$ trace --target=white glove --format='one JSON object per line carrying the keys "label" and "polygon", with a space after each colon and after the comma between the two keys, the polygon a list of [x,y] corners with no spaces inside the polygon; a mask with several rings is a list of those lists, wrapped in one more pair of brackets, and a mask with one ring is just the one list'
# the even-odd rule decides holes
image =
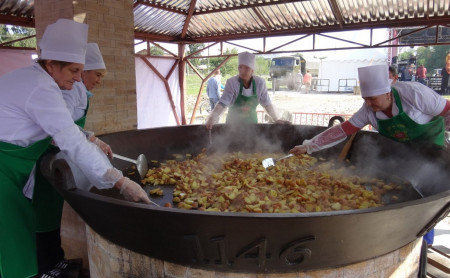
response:
{"label": "white glove", "polygon": [[220,119],[220,116],[224,111],[226,107],[223,105],[219,103],[217,103],[217,104],[211,113],[208,117],[205,125],[208,130],[212,129],[212,126],[218,123]]}
{"label": "white glove", "polygon": [[267,112],[269,115],[273,120],[275,123],[279,118],[279,117],[275,110],[275,107],[271,104],[269,105],[265,107],[264,107]]}
{"label": "white glove", "polygon": [[328,129],[317,135],[310,140],[304,140],[302,145],[305,146],[308,154],[328,148],[336,145],[343,141],[347,138],[347,135],[342,128],[341,125],[336,125]]}
{"label": "white glove", "polygon": [[89,141],[93,143],[99,147],[102,151],[104,153],[110,158],[112,159],[113,157],[113,153],[111,147],[107,144],[101,140],[94,136],[91,136],[89,139]]}
{"label": "white glove", "polygon": [[120,188],[120,192],[124,197],[127,201],[142,202],[149,204],[151,203],[146,192],[142,189],[142,187],[125,176],[123,179],[119,180],[119,181],[116,185],[117,187],[117,184],[121,184]]}
{"label": "white glove", "polygon": [[270,105],[265,107],[266,112],[267,112],[272,119],[274,123],[279,124],[290,124],[292,123],[288,120],[284,120],[283,117],[278,114],[275,108],[271,103]]}

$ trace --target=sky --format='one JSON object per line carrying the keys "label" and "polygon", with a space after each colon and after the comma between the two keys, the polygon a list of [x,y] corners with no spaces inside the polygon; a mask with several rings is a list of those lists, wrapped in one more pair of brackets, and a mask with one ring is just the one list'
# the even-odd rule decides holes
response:
{"label": "sky", "polygon": [[[353,31],[326,33],[321,33],[330,36],[367,45],[370,44],[370,30],[360,30],[358,31]],[[255,52],[244,47],[247,47],[255,50],[262,51],[263,49],[263,41],[262,37],[257,39],[249,39],[229,41],[229,42],[244,46],[242,48],[225,42],[223,48],[227,49],[237,48],[239,52],[246,51]],[[315,49],[319,49],[341,47],[359,47],[357,45],[317,35],[316,36]],[[297,35],[291,36],[268,37],[266,40],[266,51],[276,48],[284,44],[299,38],[303,37],[303,35]],[[281,48],[276,50],[282,51],[299,50],[313,50],[313,39],[311,35],[309,37],[299,40],[290,45]],[[330,51],[316,51],[310,52],[308,51],[303,53],[305,57],[313,57],[318,58],[331,57],[337,55],[349,55],[353,50],[334,50]],[[388,37],[388,29],[375,29],[373,32],[373,39],[372,44],[376,44],[386,40]],[[201,55],[220,55],[220,43],[204,51]],[[159,43],[164,47],[170,51],[177,53],[177,44]],[[145,42],[136,47],[137,51],[144,49],[146,46]],[[387,57],[387,48],[381,48],[380,51],[385,52]],[[275,55],[263,55],[266,57],[270,57]]]}

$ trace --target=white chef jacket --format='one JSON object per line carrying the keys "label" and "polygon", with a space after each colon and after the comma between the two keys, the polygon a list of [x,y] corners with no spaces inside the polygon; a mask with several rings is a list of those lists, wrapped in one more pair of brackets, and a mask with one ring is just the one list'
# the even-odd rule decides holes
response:
{"label": "white chef jacket", "polygon": [[[446,100],[428,87],[418,82],[396,82],[392,87],[396,89],[399,95],[404,112],[414,121],[419,124],[424,124],[429,122],[436,116],[441,114],[446,105]],[[382,112],[374,112],[364,103],[362,107],[349,119],[349,122],[356,127],[361,128],[370,123],[377,131],[378,129],[378,124],[377,119],[383,120],[389,118]],[[399,114],[399,110],[394,100],[392,107],[392,115],[395,116]]]}
{"label": "white chef jacket", "polygon": [[53,79],[37,62],[35,65],[10,72],[0,77],[0,122],[2,127],[0,131],[0,141],[6,142],[24,147],[47,137],[51,136],[56,144],[71,160],[76,161],[81,170],[97,188],[112,188],[122,175],[118,170],[114,169],[104,155],[99,153],[96,145],[88,141],[85,136],[74,122],[67,108],[60,89]]}
{"label": "white chef jacket", "polygon": [[[224,91],[219,101],[222,104],[227,107],[232,106],[236,100],[240,89],[240,83],[238,75],[228,79],[225,86]],[[263,78],[256,76],[252,76],[255,81],[256,89],[256,93],[259,104],[263,107],[266,107],[272,104],[268,93],[265,81]],[[251,81],[249,89],[243,88],[243,96],[249,96],[253,95],[253,85]]]}
{"label": "white chef jacket", "polygon": [[66,103],[68,109],[72,116],[72,119],[75,121],[79,119],[84,116],[86,111],[88,102],[87,93],[87,89],[83,82],[74,82],[72,90],[62,90],[62,95]]}

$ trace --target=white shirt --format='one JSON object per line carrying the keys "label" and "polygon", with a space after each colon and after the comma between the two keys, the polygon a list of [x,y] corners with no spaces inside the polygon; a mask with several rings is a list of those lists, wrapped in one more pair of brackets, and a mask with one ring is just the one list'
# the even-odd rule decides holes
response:
{"label": "white shirt", "polygon": [[[399,95],[404,112],[414,121],[419,124],[424,124],[429,122],[436,116],[441,114],[446,104],[446,100],[428,87],[418,82],[396,82],[392,87],[396,89]],[[362,107],[349,119],[350,123],[356,127],[361,128],[370,123],[377,131],[378,129],[378,125],[377,118],[381,120],[388,119],[388,117],[382,112],[374,112],[364,103]],[[392,115],[395,116],[399,114],[399,110],[394,100],[392,107]]]}
{"label": "white shirt", "polygon": [[111,188],[122,176],[117,174],[118,170],[114,169],[104,155],[97,150],[97,146],[87,140],[85,136],[75,124],[63,98],[61,91],[53,79],[37,62],[35,65],[10,72],[0,77],[0,121],[1,125],[0,134],[0,141],[14,144],[24,147],[47,137],[51,136],[59,148],[72,160],[76,162],[83,172],[94,185],[99,188]]}
{"label": "white shirt", "polygon": [[[224,91],[219,101],[219,102],[228,107],[232,106],[236,100],[239,93],[240,87],[239,76],[235,76],[228,79],[225,86]],[[266,107],[272,104],[268,93],[265,81],[262,77],[252,76],[255,81],[256,89],[256,93],[259,104],[263,107]],[[253,96],[253,85],[251,81],[249,89],[243,88],[242,94],[245,96]]]}
{"label": "white shirt", "polygon": [[68,109],[72,116],[72,119],[75,121],[79,119],[84,116],[86,111],[88,102],[87,93],[87,89],[83,82],[74,82],[72,90],[62,90],[62,95],[66,103]]}

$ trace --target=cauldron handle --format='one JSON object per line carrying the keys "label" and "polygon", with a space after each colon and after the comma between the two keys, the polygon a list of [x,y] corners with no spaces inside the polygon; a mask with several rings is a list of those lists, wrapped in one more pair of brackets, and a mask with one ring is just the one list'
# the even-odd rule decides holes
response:
{"label": "cauldron handle", "polygon": [[335,121],[337,120],[341,122],[339,123],[343,123],[345,121],[343,117],[341,116],[334,116],[329,119],[328,127],[332,127],[333,126]]}

